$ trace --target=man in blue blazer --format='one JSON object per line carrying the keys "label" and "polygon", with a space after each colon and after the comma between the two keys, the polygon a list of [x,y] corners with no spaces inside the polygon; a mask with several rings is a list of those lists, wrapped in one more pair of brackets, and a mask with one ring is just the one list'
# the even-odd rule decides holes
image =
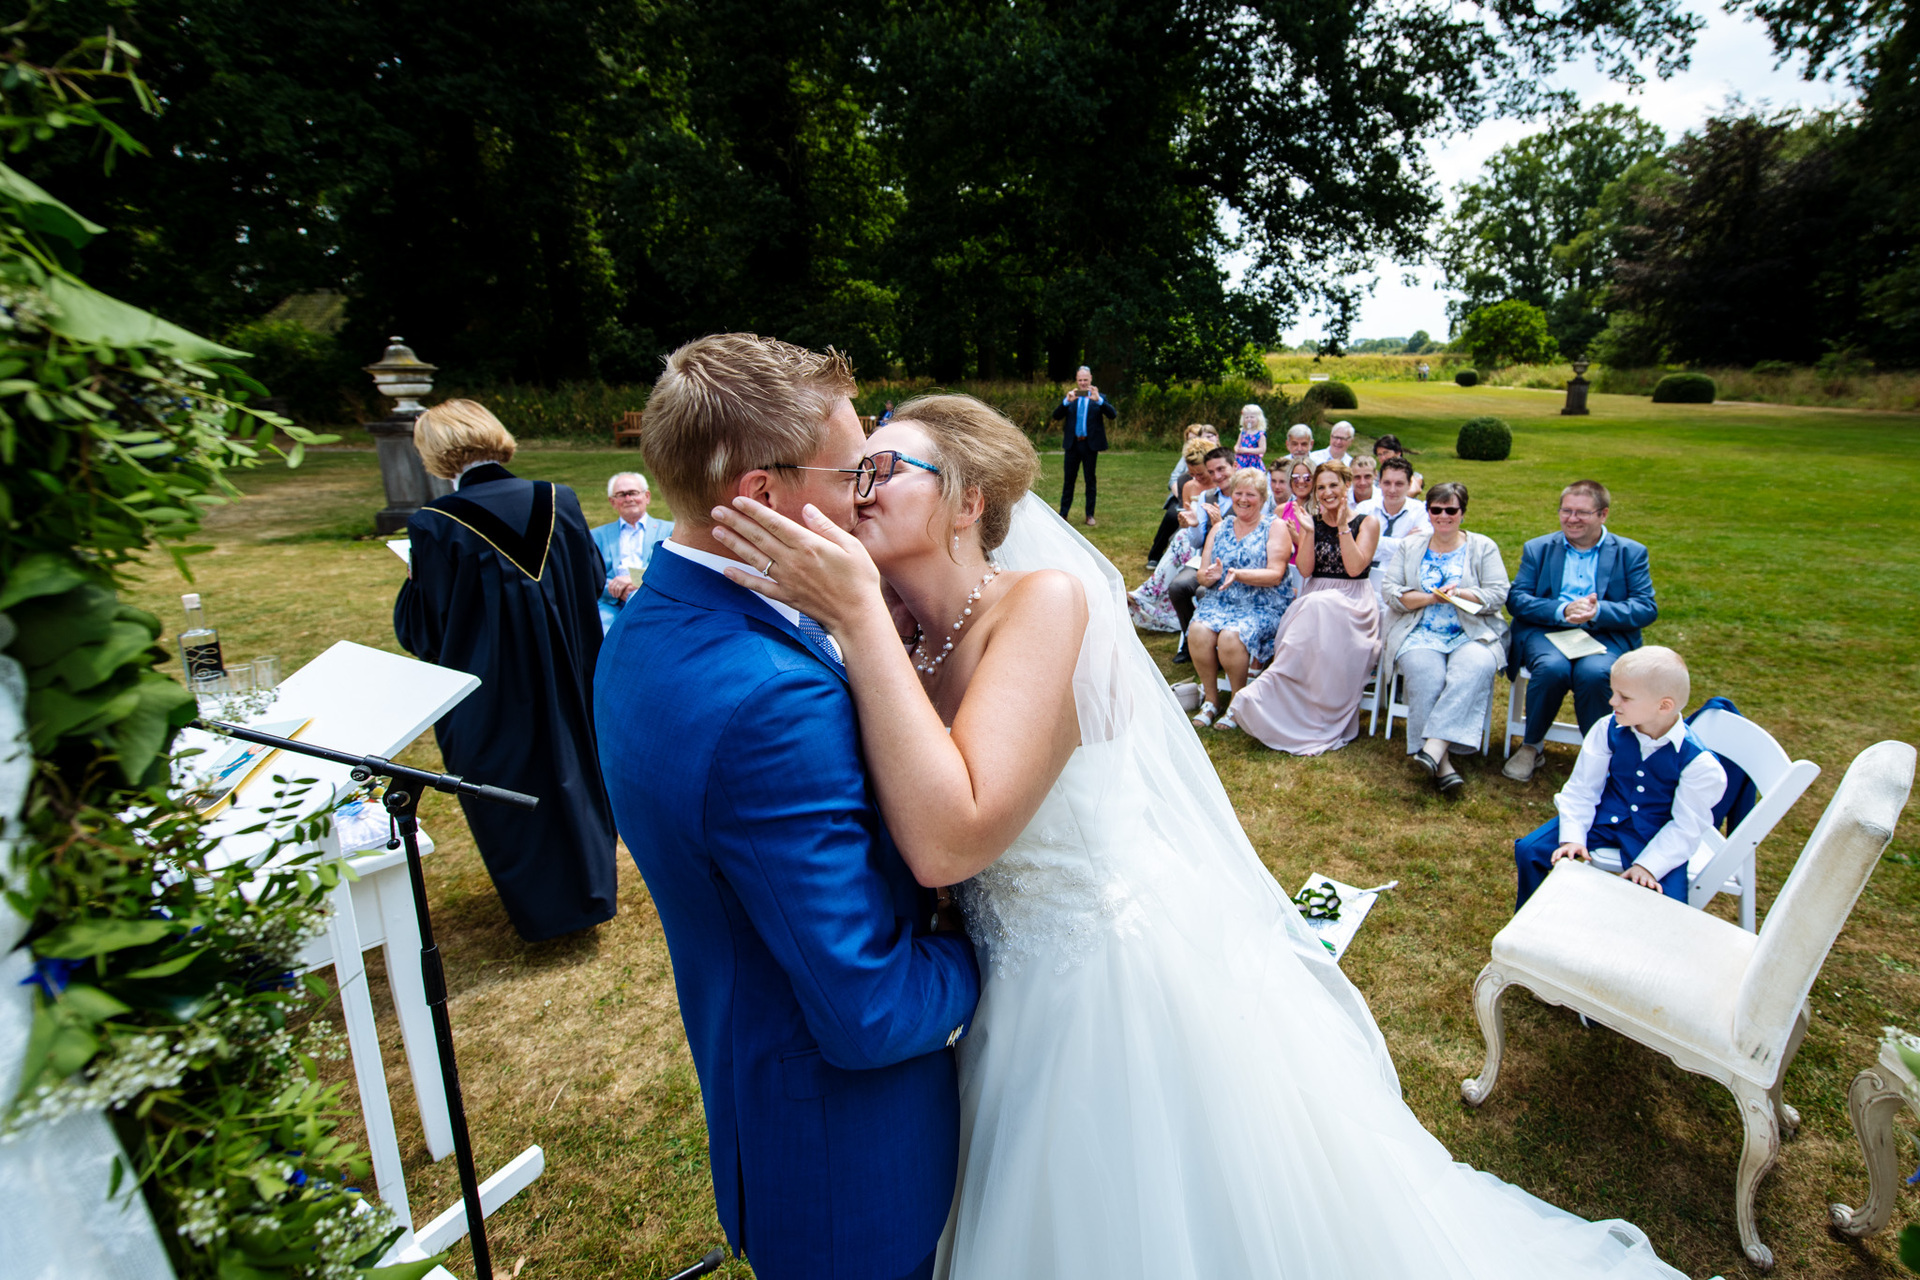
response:
{"label": "man in blue blazer", "polygon": [[[851,528],[856,491],[872,481],[845,360],[743,333],[702,338],[674,352],[648,403],[643,440],[655,477],[681,518],[606,639],[594,686],[602,765],[618,829],[650,888],[670,951],[684,1026],[702,1089],[718,1218],[761,1280],[894,1280],[929,1276],[957,1181],[959,1107],[953,1045],[964,1033],[980,991],[976,960],[964,934],[935,929],[933,895],[917,884],[888,836],[866,777],[847,676],[831,639],[809,618],[729,581],[722,570],[742,564],[714,538],[708,512],[740,495],[799,519],[806,503]],[[778,578],[774,563],[747,568]]]}
{"label": "man in blue blazer", "polygon": [[624,603],[634,590],[634,583],[628,567],[637,564],[644,569],[651,561],[656,548],[673,532],[673,524],[647,515],[651,498],[650,487],[644,475],[636,472],[621,472],[608,481],[608,498],[616,513],[616,520],[593,528],[590,533],[601,554],[607,580],[597,602],[603,634],[609,629]]}
{"label": "man in blue blazer", "polygon": [[[1528,541],[1506,602],[1514,623],[1508,651],[1508,675],[1511,680],[1522,666],[1530,671],[1523,744],[1502,769],[1507,778],[1528,782],[1538,765],[1545,738],[1568,691],[1573,693],[1580,732],[1585,735],[1609,710],[1611,667],[1617,657],[1642,645],[1641,630],[1658,617],[1647,549],[1604,528],[1611,504],[1607,488],[1596,481],[1580,480],[1564,489],[1559,502],[1560,532]],[[1550,631],[1584,630],[1605,652],[1570,660],[1546,637]]]}

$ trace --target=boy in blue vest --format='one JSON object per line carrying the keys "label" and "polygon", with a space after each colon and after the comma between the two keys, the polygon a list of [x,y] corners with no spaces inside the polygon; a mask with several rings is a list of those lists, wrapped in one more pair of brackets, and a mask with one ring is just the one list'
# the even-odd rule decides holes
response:
{"label": "boy in blue vest", "polygon": [[1726,774],[1718,759],[1698,742],[1681,718],[1691,690],[1687,667],[1676,651],[1660,646],[1643,646],[1618,658],[1611,671],[1612,713],[1598,721],[1587,735],[1568,781],[1554,800],[1559,815],[1514,844],[1518,886],[1516,910],[1527,901],[1558,862],[1571,857],[1590,862],[1593,848],[1618,850],[1627,881],[1687,902],[1687,864],[1712,822],[1712,811],[1726,788]]}

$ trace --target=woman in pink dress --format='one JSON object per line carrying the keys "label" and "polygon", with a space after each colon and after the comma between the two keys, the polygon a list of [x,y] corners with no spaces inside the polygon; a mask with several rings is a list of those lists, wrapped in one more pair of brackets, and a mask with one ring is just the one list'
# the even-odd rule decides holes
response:
{"label": "woman in pink dress", "polygon": [[1232,701],[1233,718],[1238,727],[1274,749],[1298,755],[1315,755],[1342,747],[1358,735],[1358,710],[1366,681],[1379,656],[1381,641],[1378,602],[1368,576],[1380,529],[1373,517],[1354,513],[1348,495],[1351,473],[1344,464],[1327,460],[1314,469],[1311,553],[1295,557],[1304,585],[1282,620],[1273,659],[1264,672]]}

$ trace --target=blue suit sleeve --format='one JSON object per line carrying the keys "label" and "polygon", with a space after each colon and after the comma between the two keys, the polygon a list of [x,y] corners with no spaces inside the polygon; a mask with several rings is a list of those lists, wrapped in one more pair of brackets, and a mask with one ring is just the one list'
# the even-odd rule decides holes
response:
{"label": "blue suit sleeve", "polygon": [[876,1069],[939,1050],[970,1020],[979,994],[979,976],[971,945],[957,934],[914,935],[914,917],[902,914],[891,887],[877,866],[883,839],[860,769],[852,704],[836,679],[823,670],[777,673],[745,699],[720,741],[738,746],[717,754],[708,788],[708,849],[760,935],[792,984],[807,1023],[827,1063],[848,1070]]}
{"label": "blue suit sleeve", "polygon": [[1510,614],[1515,620],[1543,627],[1560,625],[1557,615],[1558,601],[1558,584],[1551,584],[1551,594],[1540,595],[1538,582],[1541,557],[1536,544],[1530,543],[1524,549],[1520,566],[1513,579],[1506,602]]}
{"label": "blue suit sleeve", "polygon": [[1653,623],[1657,617],[1657,607],[1646,548],[1635,545],[1621,548],[1628,585],[1628,598],[1623,601],[1600,599],[1595,617],[1588,627],[1597,630],[1639,630]]}

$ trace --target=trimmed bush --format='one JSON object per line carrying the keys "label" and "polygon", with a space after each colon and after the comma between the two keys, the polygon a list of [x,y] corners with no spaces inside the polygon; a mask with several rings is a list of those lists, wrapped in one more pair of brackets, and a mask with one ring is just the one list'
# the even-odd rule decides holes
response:
{"label": "trimmed bush", "polygon": [[1467,421],[1460,430],[1456,442],[1456,452],[1459,458],[1467,460],[1500,461],[1511,456],[1512,434],[1509,425],[1502,419],[1492,416],[1482,416]]}
{"label": "trimmed bush", "polygon": [[1716,397],[1716,385],[1713,379],[1703,374],[1691,373],[1674,373],[1661,378],[1654,388],[1651,398],[1654,403],[1695,404],[1712,404]]}
{"label": "trimmed bush", "polygon": [[1479,382],[1479,375],[1477,371],[1472,369],[1464,369],[1457,372],[1453,377],[1456,384],[1463,387],[1473,387]]}
{"label": "trimmed bush", "polygon": [[1348,384],[1337,381],[1311,384],[1302,401],[1313,400],[1323,409],[1332,410],[1352,411],[1358,409],[1357,395]]}

